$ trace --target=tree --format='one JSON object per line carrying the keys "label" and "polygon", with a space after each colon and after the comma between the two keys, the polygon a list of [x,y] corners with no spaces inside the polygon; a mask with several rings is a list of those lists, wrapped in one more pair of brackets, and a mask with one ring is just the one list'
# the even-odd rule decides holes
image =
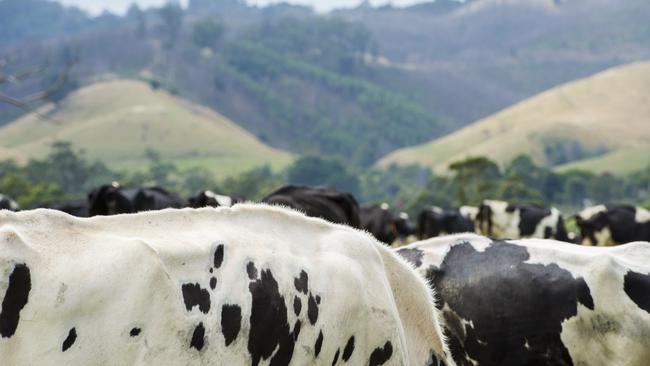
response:
{"label": "tree", "polygon": [[203,168],[197,167],[182,171],[181,183],[183,192],[188,195],[194,195],[203,190],[208,189],[214,190],[216,192],[220,191],[215,181],[214,176],[211,172]]}
{"label": "tree", "polygon": [[138,38],[143,38],[146,36],[147,32],[146,20],[144,12],[141,9],[136,3],[132,3],[127,12],[126,17],[131,21],[136,23],[136,34]]}
{"label": "tree", "polygon": [[400,166],[392,163],[390,166],[384,169],[371,168],[362,172],[359,177],[361,182],[361,190],[360,200],[367,202],[387,202],[393,207],[403,209],[411,204],[414,198],[414,193],[419,191],[426,187],[432,175],[430,170],[416,164],[405,166]]}
{"label": "tree", "polygon": [[561,179],[554,173],[550,169],[542,167],[536,165],[528,155],[519,155],[512,160],[507,166],[504,173],[506,177],[516,176],[521,180],[521,184],[527,188],[541,193],[544,199],[549,202],[555,200],[555,195],[562,190],[561,183]]}
{"label": "tree", "polygon": [[165,47],[170,49],[174,47],[182,26],[183,10],[179,3],[174,1],[170,1],[158,11],[162,21],[162,29],[165,37],[163,41]]}
{"label": "tree", "polygon": [[230,177],[221,182],[220,186],[225,194],[240,196],[253,201],[261,199],[266,195],[271,192],[283,183],[281,178],[273,173],[268,165],[260,168],[253,169],[234,177]]}
{"label": "tree", "polygon": [[465,203],[458,201],[456,197],[458,189],[455,180],[449,177],[433,176],[429,181],[425,189],[411,201],[407,208],[410,213],[415,214],[419,213],[422,210],[433,205],[441,207],[451,207],[463,205]]}
{"label": "tree", "polygon": [[564,178],[563,201],[568,204],[577,207],[582,207],[586,199],[588,199],[587,195],[588,191],[588,183],[593,178],[593,174],[581,171],[571,171],[564,174]]}
{"label": "tree", "polygon": [[110,171],[104,164],[97,162],[90,163],[82,157],[83,152],[75,152],[72,148],[71,144],[67,142],[54,142],[51,147],[51,151],[45,159],[41,160],[31,160],[24,170],[26,177],[30,182],[54,183],[67,197],[59,197],[63,200],[80,198],[90,189],[97,185],[110,181],[118,179],[118,175],[114,172]]}
{"label": "tree", "polygon": [[312,185],[315,186],[319,185],[332,186],[338,190],[359,194],[360,188],[359,180],[356,175],[351,172],[341,160],[334,158],[322,158],[314,156],[307,156],[296,160],[292,166],[288,169],[288,177],[289,183],[296,184]]}
{"label": "tree", "polygon": [[[52,85],[56,85],[56,90],[53,90],[43,96],[44,99],[57,104],[72,92],[79,88],[80,84],[77,80],[73,78],[67,73],[64,79],[58,80],[62,77],[57,73],[52,73],[47,78],[43,85],[44,89],[50,88]],[[59,57],[60,61],[59,63],[67,65],[73,65],[79,62],[78,50],[70,47],[65,47],[62,51]]]}
{"label": "tree", "polygon": [[610,202],[617,201],[626,197],[623,191],[624,187],[624,182],[620,179],[608,173],[604,173],[593,177],[594,178],[589,181],[588,192],[589,197],[594,200],[600,202]]}
{"label": "tree", "polygon": [[63,142],[57,142],[52,145],[50,154],[44,159],[32,160],[22,168],[10,162],[0,163],[0,192],[8,195],[13,198],[24,208],[30,208],[39,207],[45,204],[49,204],[83,200],[88,191],[98,185],[119,179],[119,175],[111,171],[103,164],[99,162],[87,162],[79,152],[75,152],[69,143]]}
{"label": "tree", "polygon": [[482,200],[494,195],[497,182],[501,176],[498,166],[492,161],[484,157],[471,157],[464,160],[452,163],[449,168],[453,173],[458,186],[457,197],[459,202],[463,204],[469,204],[476,205]]}
{"label": "tree", "polygon": [[161,157],[159,153],[151,149],[146,149],[145,155],[149,163],[148,175],[151,180],[149,183],[157,186],[166,187],[174,185],[173,178],[178,172],[176,167],[174,164],[164,161]]}
{"label": "tree", "polygon": [[0,192],[7,195],[16,201],[22,209],[26,209],[39,207],[45,204],[50,204],[62,201],[63,193],[57,185],[53,183],[34,183],[19,175],[14,174],[10,174],[0,178]]}
{"label": "tree", "polygon": [[544,199],[541,193],[527,185],[519,175],[515,174],[509,174],[499,185],[497,197],[508,202],[520,204],[527,203],[531,203],[544,204]]}
{"label": "tree", "polygon": [[224,23],[216,18],[209,18],[198,21],[192,26],[192,40],[194,44],[201,48],[207,48],[214,49],[219,41],[225,30]]}

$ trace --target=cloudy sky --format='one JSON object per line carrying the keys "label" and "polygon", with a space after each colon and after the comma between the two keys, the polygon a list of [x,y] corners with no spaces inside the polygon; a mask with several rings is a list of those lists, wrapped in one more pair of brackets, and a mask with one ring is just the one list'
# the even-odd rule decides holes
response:
{"label": "cloudy sky", "polygon": [[[131,3],[136,2],[143,7],[154,6],[164,4],[168,0],[58,0],[59,2],[80,7],[94,14],[100,14],[105,8],[116,13],[124,13]],[[359,4],[362,0],[289,0],[288,2],[312,6],[319,11],[327,11],[333,8],[342,7],[351,7]],[[371,0],[372,5],[383,5],[390,2],[394,5],[407,5],[424,1],[422,0]],[[248,3],[262,5],[273,3],[282,2],[277,0],[247,0]],[[186,4],[187,0],[180,1]]]}

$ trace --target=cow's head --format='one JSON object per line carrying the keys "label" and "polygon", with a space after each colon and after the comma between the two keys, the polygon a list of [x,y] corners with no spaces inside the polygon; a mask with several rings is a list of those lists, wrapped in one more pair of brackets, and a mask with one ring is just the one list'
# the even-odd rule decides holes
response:
{"label": "cow's head", "polygon": [[443,229],[443,221],[442,219],[443,211],[441,208],[433,206],[433,207],[425,209],[420,212],[418,216],[418,235],[420,239],[427,239],[433,237],[439,236]]}
{"label": "cow's head", "polygon": [[415,234],[416,230],[416,226],[410,219],[408,213],[402,212],[394,218],[394,223],[396,232],[399,237],[407,237]]}
{"label": "cow's head", "polygon": [[199,208],[209,206],[209,199],[207,195],[206,196],[206,191],[203,191],[193,197],[190,197],[187,202],[187,206],[190,207],[195,208]]}
{"label": "cow's head", "polygon": [[0,195],[0,209],[4,209],[14,211],[18,211],[19,209],[19,205],[13,200],[1,194]]}
{"label": "cow's head", "polygon": [[121,188],[118,184],[115,183],[102,186],[92,191],[88,195],[88,216],[105,215],[112,215],[122,213],[130,213],[134,212],[133,206],[129,199],[121,193]]}
{"label": "cow's head", "polygon": [[576,223],[579,228],[581,237],[581,244],[589,246],[606,245],[612,242],[611,232],[609,228],[607,216],[605,211],[598,211],[588,215],[582,213],[578,215],[574,216]]}
{"label": "cow's head", "polygon": [[200,192],[196,197],[191,197],[188,201],[188,206],[193,208],[208,207],[230,207],[234,204],[243,200],[237,198],[233,198],[229,196],[221,195],[215,193],[209,190]]}

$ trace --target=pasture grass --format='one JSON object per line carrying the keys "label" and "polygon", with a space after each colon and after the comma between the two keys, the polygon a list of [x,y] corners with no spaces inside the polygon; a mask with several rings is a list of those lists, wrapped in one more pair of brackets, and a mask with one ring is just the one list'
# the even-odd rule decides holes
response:
{"label": "pasture grass", "polygon": [[561,170],[575,167],[600,172],[624,173],[643,168],[648,165],[648,148],[650,140],[650,62],[630,64],[610,69],[587,78],[578,80],[549,90],[443,137],[424,144],[395,151],[379,161],[376,165],[385,167],[393,163],[404,165],[417,163],[431,168],[438,173],[444,173],[450,163],[472,156],[486,156],[502,165],[520,154],[528,154],[537,164],[549,166],[559,165],[550,159],[548,141],[560,139],[563,144],[572,144],[586,151],[605,151],[604,155],[581,157],[573,161],[559,163]]}
{"label": "pasture grass", "polygon": [[147,83],[133,80],[116,79],[92,84],[73,93],[58,106],[48,105],[40,109],[40,113],[48,115],[52,120],[43,120],[34,115],[27,115],[0,129],[0,159],[13,158],[21,162],[46,156],[52,143],[56,141],[66,141],[71,143],[75,149],[81,150],[87,158],[99,160],[114,168],[137,169],[146,164],[146,151],[151,150],[158,152],[163,160],[176,163],[182,168],[202,166],[221,177],[234,175],[256,166],[269,165],[277,169],[289,164],[293,158],[291,154],[267,146],[250,133],[216,112],[171,95],[164,91],[151,89]]}

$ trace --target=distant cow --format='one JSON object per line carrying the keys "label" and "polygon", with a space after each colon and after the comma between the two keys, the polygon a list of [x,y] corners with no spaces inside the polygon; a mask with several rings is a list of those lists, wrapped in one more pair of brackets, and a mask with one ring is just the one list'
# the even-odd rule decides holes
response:
{"label": "distant cow", "polygon": [[610,246],[636,241],[650,241],[650,212],[643,208],[626,205],[598,205],[584,210],[576,216],[576,223],[580,229],[583,245]]}
{"label": "distant cow", "polygon": [[143,211],[156,210],[167,208],[179,208],[183,207],[183,203],[181,199],[161,188],[156,187],[148,188],[123,188],[116,184],[101,186],[88,194],[88,216],[103,215],[110,215],[126,213],[134,213]]}
{"label": "distant cow", "polygon": [[387,203],[362,206],[360,212],[361,228],[369,232],[380,241],[389,245],[398,239],[405,239],[416,231],[413,224],[406,213],[401,213],[397,215],[391,212]]}
{"label": "distant cow", "polygon": [[510,204],[504,201],[486,200],[480,205],[476,218],[477,228],[477,232],[488,237],[513,239],[524,238],[553,238],[562,241],[568,242],[569,240],[562,215],[558,209],[545,207],[531,204],[525,205],[520,205]]}
{"label": "distant cow", "polygon": [[458,365],[488,366],[505,365],[579,365],[600,366],[623,365],[648,365],[650,352],[650,243],[644,242],[609,248],[598,248],[579,246],[553,240],[531,239],[508,241],[497,241],[471,234],[460,234],[416,243],[396,251],[412,262],[437,290],[439,307],[443,313],[445,332],[454,359]]}
{"label": "distant cow", "polygon": [[201,192],[196,196],[189,198],[187,206],[192,208],[211,207],[230,207],[235,204],[246,201],[242,198],[217,194],[209,190]]}
{"label": "distant cow", "polygon": [[474,218],[476,215],[477,208],[473,208],[468,206],[464,206],[459,209],[444,209],[435,206],[422,210],[418,216],[418,235],[420,239],[425,239],[442,235],[457,233],[475,232]]}
{"label": "distant cow", "polygon": [[360,228],[360,223],[359,206],[353,195],[349,193],[339,192],[331,188],[302,186],[294,185],[288,185],[280,188],[263,198],[260,202],[276,205],[281,205],[293,208],[304,213],[308,216],[322,218],[334,223],[346,224],[356,228]]}
{"label": "distant cow", "polygon": [[15,201],[8,197],[4,195],[0,194],[0,210],[6,210],[17,211],[19,210],[19,206]]}
{"label": "distant cow", "polygon": [[444,360],[446,353],[437,312],[427,283],[405,261],[369,235],[342,225],[336,225],[283,208],[244,204],[229,208],[169,210],[117,216],[100,216],[82,219],[45,209],[19,213],[0,211],[0,353],[3,365],[189,365],[426,365],[437,364],[436,355]]}

